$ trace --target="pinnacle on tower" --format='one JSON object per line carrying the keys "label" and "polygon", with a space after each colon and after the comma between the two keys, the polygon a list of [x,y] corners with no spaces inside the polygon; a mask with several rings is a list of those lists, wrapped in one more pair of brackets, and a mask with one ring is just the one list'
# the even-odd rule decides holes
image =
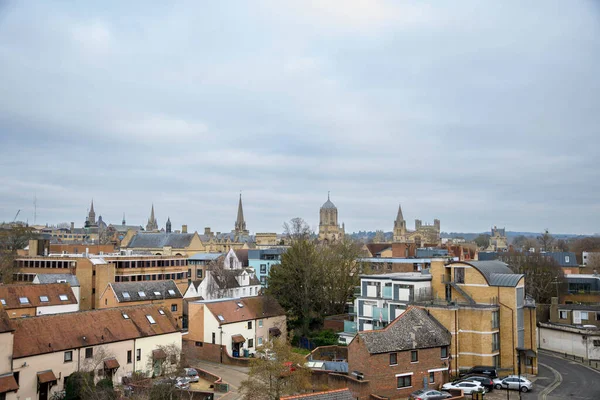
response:
{"label": "pinnacle on tower", "polygon": [[122,225],[126,225],[125,213],[123,213]]}
{"label": "pinnacle on tower", "polygon": [[396,221],[402,221],[404,220],[402,212],[401,205],[399,204],[398,212],[397,216]]}
{"label": "pinnacle on tower", "polygon": [[235,224],[235,229],[234,231],[238,233],[246,233],[246,222],[245,222],[243,213],[242,196],[240,192],[239,202],[238,205],[237,218]]}

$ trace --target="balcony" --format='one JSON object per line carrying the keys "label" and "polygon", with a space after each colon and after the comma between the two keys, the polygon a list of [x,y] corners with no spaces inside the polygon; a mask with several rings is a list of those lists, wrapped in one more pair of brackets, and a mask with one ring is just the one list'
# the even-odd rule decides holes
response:
{"label": "balcony", "polygon": [[344,332],[349,333],[356,333],[357,331],[357,326],[356,322],[352,321],[344,321]]}
{"label": "balcony", "polygon": [[383,298],[386,299],[392,299],[393,297],[392,286],[384,286],[383,291]]}
{"label": "balcony", "polygon": [[379,321],[381,318],[381,321],[385,322],[389,322],[389,314],[387,306],[386,308],[373,307],[373,310],[372,317],[374,321]]}

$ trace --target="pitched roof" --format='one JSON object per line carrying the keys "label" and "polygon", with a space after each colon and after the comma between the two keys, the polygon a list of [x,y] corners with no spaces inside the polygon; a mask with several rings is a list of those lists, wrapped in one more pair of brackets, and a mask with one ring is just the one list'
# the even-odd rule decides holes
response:
{"label": "pitched roof", "polygon": [[[17,358],[71,349],[158,335],[176,332],[180,331],[168,310],[162,315],[159,311],[160,307],[155,305],[143,305],[139,306],[114,308],[79,312],[40,316],[33,318],[24,318],[11,320],[15,327],[13,353],[13,358]],[[155,323],[150,322],[146,315],[151,315]]]}
{"label": "pitched roof", "polygon": [[391,244],[389,243],[367,243],[366,246],[370,253],[374,256],[379,253],[386,249],[391,248]]}
{"label": "pitched roof", "polygon": [[353,400],[354,398],[349,388],[345,388],[343,389],[332,390],[326,391],[295,395],[281,397],[281,400]]}
{"label": "pitched roof", "polygon": [[76,275],[70,274],[37,274],[36,277],[40,284],[63,283],[68,283],[72,287],[79,287],[80,284]]}
{"label": "pitched roof", "polygon": [[[286,314],[284,310],[275,299],[269,296],[256,296],[237,299],[224,300],[204,303],[205,305],[218,320],[220,324],[224,324],[271,317],[278,316],[283,316]],[[218,314],[223,317],[223,322],[218,318]],[[241,303],[242,307],[239,306]]]}
{"label": "pitched roof", "polygon": [[224,256],[224,254],[220,253],[197,253],[187,258],[189,259],[187,260],[202,261],[210,261],[215,260],[222,256]]}
{"label": "pitched roof", "polygon": [[248,272],[246,269],[236,269],[232,270],[223,270],[218,273],[220,274],[215,274],[210,270],[212,278],[217,286],[221,289],[230,289],[242,287],[241,286],[236,278],[241,275],[245,272],[249,274],[249,285],[260,285],[260,282],[253,273]]}
{"label": "pitched roof", "polygon": [[[72,304],[77,304],[77,300],[69,284],[67,283],[52,283],[43,285],[33,284],[21,285],[17,284],[11,285],[0,285],[0,301],[2,301],[2,306],[6,309],[13,309]],[[62,300],[59,296],[63,296]]]}
{"label": "pitched roof", "polygon": [[243,267],[248,267],[249,263],[248,249],[238,249],[234,251],[239,261],[241,262]]}
{"label": "pitched roof", "polygon": [[515,273],[510,269],[506,263],[496,260],[490,260],[488,261],[480,261],[458,262],[473,266],[484,275],[489,285],[492,286],[513,287],[517,285],[519,281],[524,275]]}
{"label": "pitched roof", "polygon": [[451,335],[449,331],[439,323],[436,319],[423,309],[415,307],[409,307],[402,315],[394,320],[385,328],[380,330],[366,331],[358,332],[357,337],[363,340],[368,351],[372,354],[446,346],[450,345]]}
{"label": "pitched roof", "polygon": [[139,231],[131,240],[127,247],[130,248],[161,248],[167,246],[174,248],[185,248],[189,246],[194,235],[194,233],[185,233],[145,232]]}
{"label": "pitched roof", "polygon": [[109,283],[119,302],[129,302],[166,299],[181,298],[183,297],[177,286],[173,280],[169,280],[165,281],[151,281],[129,282]]}
{"label": "pitched roof", "polygon": [[567,267],[571,266],[578,267],[579,265],[576,259],[575,253],[571,252],[544,252],[540,255],[554,259],[561,267]]}

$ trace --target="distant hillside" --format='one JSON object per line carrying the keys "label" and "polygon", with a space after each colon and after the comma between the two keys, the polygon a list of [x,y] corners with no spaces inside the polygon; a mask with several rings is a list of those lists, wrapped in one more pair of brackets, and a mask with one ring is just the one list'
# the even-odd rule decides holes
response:
{"label": "distant hillside", "polygon": [[[489,234],[490,231],[476,233],[470,232],[441,232],[440,235],[443,238],[462,238],[468,241],[472,241],[478,236],[482,234]],[[367,242],[371,240],[375,237],[376,233],[375,231],[360,231],[349,234],[353,239]],[[522,235],[526,237],[536,238],[537,236],[541,235],[541,232],[528,232],[506,231],[507,238],[511,239]],[[550,233],[557,239],[568,239],[586,237],[590,235],[566,234],[560,234]],[[391,240],[393,236],[393,232],[384,232],[385,240]]]}

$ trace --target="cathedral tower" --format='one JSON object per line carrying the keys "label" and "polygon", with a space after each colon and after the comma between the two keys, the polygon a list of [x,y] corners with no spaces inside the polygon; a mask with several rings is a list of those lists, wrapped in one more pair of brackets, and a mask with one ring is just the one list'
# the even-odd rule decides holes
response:
{"label": "cathedral tower", "polygon": [[153,204],[152,203],[151,213],[150,217],[146,226],[146,231],[158,231],[158,224],[156,218],[155,220],[155,216]]}
{"label": "cathedral tower", "polygon": [[338,211],[335,205],[331,202],[329,194],[326,202],[321,206],[320,211],[319,234],[319,240],[329,243],[343,239],[344,234],[344,230],[339,227],[338,220]]}
{"label": "cathedral tower", "polygon": [[406,232],[407,234],[406,226],[406,222],[403,217],[402,209],[400,204],[399,206],[396,220],[394,221],[393,238],[393,242],[402,242],[406,241]]}

